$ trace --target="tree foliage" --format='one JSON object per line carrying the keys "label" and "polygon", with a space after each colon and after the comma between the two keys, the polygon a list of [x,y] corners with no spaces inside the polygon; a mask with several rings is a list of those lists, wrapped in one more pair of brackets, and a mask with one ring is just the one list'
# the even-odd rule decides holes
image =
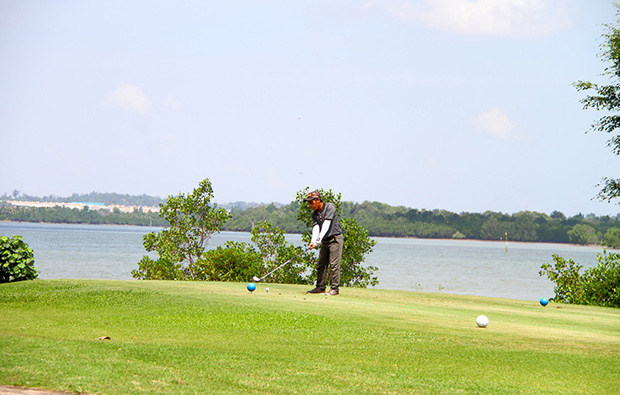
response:
{"label": "tree foliage", "polygon": [[[430,210],[393,206],[378,202],[364,202],[360,203],[341,201],[340,208],[343,218],[352,218],[374,237],[405,237],[459,239],[504,240],[506,232],[510,241],[566,243],[571,242],[568,233],[578,224],[588,225],[594,228],[597,235],[604,235],[607,230],[614,227],[620,228],[620,215],[614,217],[608,216],[598,217],[592,214],[585,216],[581,214],[569,217],[556,210],[551,215],[532,211],[523,211],[512,214],[508,214],[489,211],[482,213],[455,213],[445,210]],[[277,207],[272,205],[252,207],[244,210],[233,210],[233,221],[238,225],[231,229],[228,222],[223,228],[227,230],[249,231],[254,224],[260,221],[283,224],[293,224],[280,226],[290,233],[302,233],[308,230],[309,211],[305,213],[307,218],[296,218],[302,205],[296,200],[290,204]]]}
{"label": "tree foliage", "polygon": [[[615,24],[604,24],[606,31],[602,35],[604,42],[601,46],[601,51],[599,56],[606,64],[603,75],[608,76],[611,81],[607,86],[587,81],[579,81],[574,84],[578,91],[594,92],[580,101],[586,109],[594,109],[608,113],[592,124],[591,130],[611,134],[608,144],[614,154],[620,155],[620,135],[618,131],[620,127],[620,115],[616,114],[620,111],[620,4],[615,2],[617,19]],[[598,195],[599,199],[610,202],[620,197],[620,179],[609,177],[604,177],[601,183],[602,188]]]}
{"label": "tree foliage", "polygon": [[157,263],[151,260],[149,268],[158,275],[167,276],[171,273],[173,278],[167,279],[187,279],[203,281],[226,281],[237,282],[250,281],[253,276],[258,276],[272,271],[285,262],[291,261],[262,281],[267,282],[297,284],[305,284],[310,282],[307,269],[312,260],[312,255],[300,247],[296,247],[287,241],[283,230],[268,223],[260,222],[252,228],[251,235],[252,244],[243,242],[228,242],[224,245],[208,250],[198,259],[182,270],[180,265],[176,265],[168,271],[159,271]]}
{"label": "tree foliage", "polygon": [[[525,211],[509,214],[488,211],[483,213],[455,213],[445,210],[430,210],[387,205],[379,202],[365,202],[361,203],[342,201],[340,206],[343,218],[352,218],[374,237],[403,237],[496,240],[504,239],[506,232],[510,241],[566,243],[572,242],[567,234],[579,223],[593,227],[598,235],[605,235],[610,228],[620,228],[620,214],[613,216],[577,215],[569,217],[558,211],[553,211],[550,215],[532,211]],[[156,226],[169,226],[170,224],[156,213],[135,211],[131,213],[109,212],[102,210],[86,210],[57,207],[49,208],[14,207],[2,207],[0,202],[0,220],[36,222],[106,224]],[[301,206],[296,200],[288,204],[241,204],[230,207],[231,218],[223,224],[222,230],[229,230],[250,232],[253,227],[260,222],[268,222],[290,233],[302,234],[308,226],[297,218]]]}
{"label": "tree foliage", "polygon": [[[317,189],[320,194],[323,201],[333,203],[336,207],[338,213],[339,219],[344,235],[344,244],[341,265],[341,285],[346,286],[361,287],[374,286],[378,284],[378,279],[373,273],[379,269],[373,266],[363,266],[366,255],[370,253],[377,242],[371,239],[368,231],[353,218],[349,217],[343,217],[342,210],[341,194],[336,194],[330,190]],[[312,219],[311,216],[312,211],[309,205],[303,202],[309,191],[309,187],[297,192],[296,197],[296,202],[299,206],[297,219],[304,223],[306,228],[302,235],[302,239],[304,243],[309,244],[311,236]],[[311,279],[316,276],[316,267],[312,267]]]}
{"label": "tree foliage", "polygon": [[305,225],[296,218],[299,210],[299,205],[296,201],[286,205],[277,205],[273,203],[267,204],[256,205],[249,207],[245,204],[241,203],[229,209],[233,217],[225,224],[225,230],[238,231],[249,231],[260,222],[267,222],[282,229],[285,229],[287,233],[302,233],[305,229]]}
{"label": "tree foliage", "polygon": [[606,247],[615,248],[620,248],[620,228],[610,228],[605,234],[602,241],[602,245]]}
{"label": "tree foliage", "polygon": [[570,230],[567,233],[569,240],[572,244],[586,245],[593,244],[598,244],[600,241],[600,237],[597,233],[594,227],[586,224],[577,224]]}
{"label": "tree foliage", "polygon": [[369,237],[369,232],[352,218],[343,218],[340,222],[342,228],[345,235],[341,266],[341,283],[346,286],[360,287],[375,286],[380,282],[374,274],[378,269],[376,266],[366,266],[362,265],[367,255],[371,253],[377,242]]}
{"label": "tree foliage", "polygon": [[34,265],[34,252],[23,240],[21,236],[16,235],[11,238],[4,236],[0,236],[0,283],[4,283],[17,281],[30,280],[34,279],[38,277],[39,272]]}
{"label": "tree foliage", "polygon": [[192,279],[192,273],[191,268],[196,261],[200,259],[205,252],[206,245],[213,234],[220,231],[223,223],[231,216],[226,210],[212,206],[213,190],[209,180],[205,178],[191,194],[182,193],[177,196],[169,196],[166,205],[160,205],[159,216],[167,221],[171,225],[158,233],[152,232],[144,236],[143,244],[147,252],[155,252],[160,256],[156,261],[145,255],[139,263],[139,269],[132,271],[133,278],[146,279],[153,279],[153,275],[162,275],[168,279]]}
{"label": "tree foliage", "polygon": [[308,275],[308,269],[313,266],[314,260],[314,256],[311,252],[304,248],[294,245],[286,240],[285,236],[286,232],[282,229],[267,222],[260,222],[251,230],[252,240],[258,250],[263,260],[263,267],[264,273],[268,273],[290,259],[291,261],[280,269],[269,276],[266,280],[270,282],[301,284],[306,284],[312,281]]}
{"label": "tree foliage", "polygon": [[569,259],[568,261],[557,255],[553,255],[554,265],[543,264],[539,273],[542,276],[546,275],[550,280],[556,284],[554,290],[556,295],[551,299],[556,302],[575,304],[593,305],[620,308],[620,253],[607,253],[606,251],[602,254],[597,254],[597,266],[591,268],[580,274],[582,266]]}
{"label": "tree foliage", "polygon": [[209,250],[198,260],[188,268],[192,279],[204,281],[221,281],[240,282],[247,281],[262,270],[261,257],[258,251],[248,243],[228,241],[224,247],[220,246]]}
{"label": "tree foliage", "polygon": [[181,194],[177,196],[169,196],[166,204],[160,206],[159,215],[169,223],[170,227],[164,229],[158,233],[152,232],[144,236],[143,243],[147,252],[156,252],[159,257],[155,259],[145,255],[138,264],[138,269],[132,271],[133,278],[144,279],[222,281],[248,281],[254,276],[270,271],[290,259],[288,264],[264,280],[268,282],[291,283],[308,283],[307,270],[312,256],[299,247],[294,246],[286,241],[285,231],[269,223],[259,221],[251,230],[253,244],[228,242],[223,246],[207,250],[207,243],[213,234],[220,231],[223,224],[232,216],[225,209],[212,206],[213,190],[209,180],[205,178],[191,194]]}

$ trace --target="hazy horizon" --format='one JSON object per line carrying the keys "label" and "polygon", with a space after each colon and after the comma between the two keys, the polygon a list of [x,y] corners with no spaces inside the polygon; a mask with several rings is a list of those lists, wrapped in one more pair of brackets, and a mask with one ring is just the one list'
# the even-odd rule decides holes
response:
{"label": "hazy horizon", "polygon": [[[234,204],[246,205],[250,207],[274,204],[277,206],[287,205],[294,202],[295,198],[287,202],[278,202],[274,201],[268,202],[251,201],[239,200],[222,202],[214,199],[215,204],[223,206],[236,205]],[[128,195],[133,197],[146,196],[152,198],[162,199],[164,202],[168,196],[164,197],[144,194],[133,195],[129,194],[112,192],[102,192],[92,191],[88,193],[75,193],[64,196],[58,196],[54,195],[55,198],[61,199],[68,198],[74,195],[88,195],[92,193],[105,194],[109,194]],[[426,210],[430,211],[437,210],[445,210],[459,214],[462,213],[481,213],[494,210],[474,211],[456,211],[444,209],[439,207],[435,208],[413,207],[402,205],[389,205],[395,207],[401,206],[410,209]],[[568,218],[578,215],[582,215],[586,216],[594,214],[598,217],[610,216],[611,217],[620,217],[620,212],[616,214],[606,214],[598,215],[595,213],[581,211],[574,213],[568,213],[558,210]],[[25,196],[41,199],[51,197],[51,195],[34,196],[34,195],[23,195],[20,190],[20,196],[17,198],[22,198]],[[361,204],[365,202],[376,202],[386,204],[388,203],[377,201],[364,201],[342,200],[344,201],[356,204]],[[520,210],[523,211],[531,211],[550,215],[554,211],[548,212],[533,210]],[[494,212],[511,215],[518,212],[504,212],[494,211]],[[6,196],[10,198],[10,194],[5,192],[5,193],[0,194],[0,198]],[[183,193],[189,193],[192,191],[187,191]]]}

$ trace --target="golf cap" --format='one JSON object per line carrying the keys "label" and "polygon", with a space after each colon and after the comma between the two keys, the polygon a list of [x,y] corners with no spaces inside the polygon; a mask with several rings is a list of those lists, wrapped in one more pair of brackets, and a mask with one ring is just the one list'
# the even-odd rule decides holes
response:
{"label": "golf cap", "polygon": [[303,200],[306,202],[312,201],[313,200],[320,199],[320,195],[317,191],[313,191],[309,193],[308,193],[307,197]]}

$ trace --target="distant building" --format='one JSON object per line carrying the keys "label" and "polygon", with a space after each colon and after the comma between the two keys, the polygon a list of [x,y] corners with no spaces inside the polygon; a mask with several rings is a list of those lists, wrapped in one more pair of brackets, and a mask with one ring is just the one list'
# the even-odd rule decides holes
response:
{"label": "distant building", "polygon": [[22,201],[8,200],[7,204],[17,207],[36,207],[43,208],[64,207],[74,209],[83,209],[87,207],[94,210],[104,210],[112,212],[116,207],[120,212],[129,213],[136,211],[149,212],[159,212],[160,207],[142,206],[110,205],[108,206],[103,203],[95,202],[73,202],[69,203],[59,202],[38,202]]}

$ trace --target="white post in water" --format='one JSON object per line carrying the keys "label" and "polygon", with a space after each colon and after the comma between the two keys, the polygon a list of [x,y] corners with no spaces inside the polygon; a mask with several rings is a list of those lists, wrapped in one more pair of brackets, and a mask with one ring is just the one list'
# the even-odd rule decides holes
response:
{"label": "white post in water", "polygon": [[508,250],[507,232],[505,232],[506,244],[506,254]]}

